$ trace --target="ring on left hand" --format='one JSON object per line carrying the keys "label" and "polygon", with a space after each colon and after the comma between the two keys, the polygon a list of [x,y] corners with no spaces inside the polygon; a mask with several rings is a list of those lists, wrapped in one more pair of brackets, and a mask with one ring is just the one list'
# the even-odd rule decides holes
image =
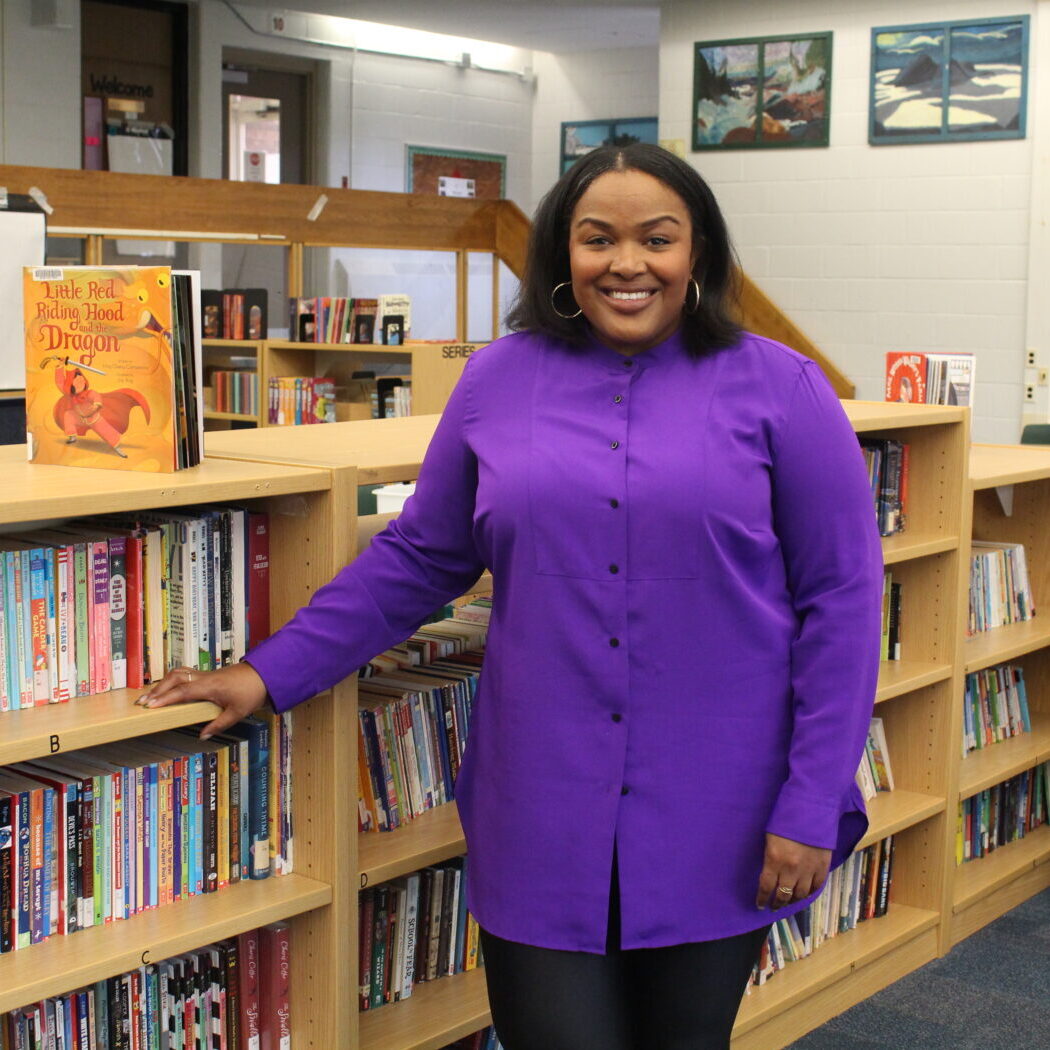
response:
{"label": "ring on left hand", "polygon": [[789,886],[779,886],[776,891],[778,896],[788,898],[794,896],[794,888]]}

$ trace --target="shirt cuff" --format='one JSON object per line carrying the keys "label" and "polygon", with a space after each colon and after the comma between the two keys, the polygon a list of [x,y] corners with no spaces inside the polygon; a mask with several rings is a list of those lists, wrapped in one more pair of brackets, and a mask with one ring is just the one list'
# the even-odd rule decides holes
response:
{"label": "shirt cuff", "polygon": [[283,713],[313,695],[313,691],[304,692],[304,688],[309,689],[305,674],[289,674],[288,668],[297,666],[295,656],[285,638],[278,632],[257,645],[243,658],[261,677],[267,689],[268,696],[276,713]]}
{"label": "shirt cuff", "polygon": [[767,832],[813,847],[834,850],[838,846],[840,823],[844,808],[843,802],[831,801],[825,797],[817,798],[786,783],[781,790],[766,826]]}

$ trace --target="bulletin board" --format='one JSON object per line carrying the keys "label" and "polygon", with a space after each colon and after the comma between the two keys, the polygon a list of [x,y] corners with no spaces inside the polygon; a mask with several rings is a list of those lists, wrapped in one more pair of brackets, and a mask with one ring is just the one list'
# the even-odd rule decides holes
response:
{"label": "bulletin board", "polygon": [[479,199],[503,199],[505,195],[506,156],[493,154],[408,145],[406,149],[406,192],[438,195],[438,181],[442,176],[457,179],[468,179],[474,181],[474,198]]}

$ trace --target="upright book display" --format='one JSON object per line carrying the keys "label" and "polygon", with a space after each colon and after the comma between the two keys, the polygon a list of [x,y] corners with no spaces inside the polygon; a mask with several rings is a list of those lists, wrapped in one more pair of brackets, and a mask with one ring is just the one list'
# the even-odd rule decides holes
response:
{"label": "upright book display", "polygon": [[24,270],[23,293],[26,369],[27,458],[39,463],[159,472],[170,472],[199,463],[202,452],[201,346],[198,276],[161,266],[134,267],[28,267]]}

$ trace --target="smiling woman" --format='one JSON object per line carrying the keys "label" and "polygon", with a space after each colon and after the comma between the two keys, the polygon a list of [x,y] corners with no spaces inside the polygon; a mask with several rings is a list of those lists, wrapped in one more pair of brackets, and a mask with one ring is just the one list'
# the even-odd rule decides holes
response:
{"label": "smiling woman", "polygon": [[[632,354],[650,348],[670,336],[680,325],[696,259],[692,241],[691,221],[684,201],[661,181],[643,172],[627,170],[605,173],[588,187],[575,207],[570,224],[570,264],[573,294],[584,316],[606,344],[622,354]],[[698,284],[693,309],[700,301]]]}

